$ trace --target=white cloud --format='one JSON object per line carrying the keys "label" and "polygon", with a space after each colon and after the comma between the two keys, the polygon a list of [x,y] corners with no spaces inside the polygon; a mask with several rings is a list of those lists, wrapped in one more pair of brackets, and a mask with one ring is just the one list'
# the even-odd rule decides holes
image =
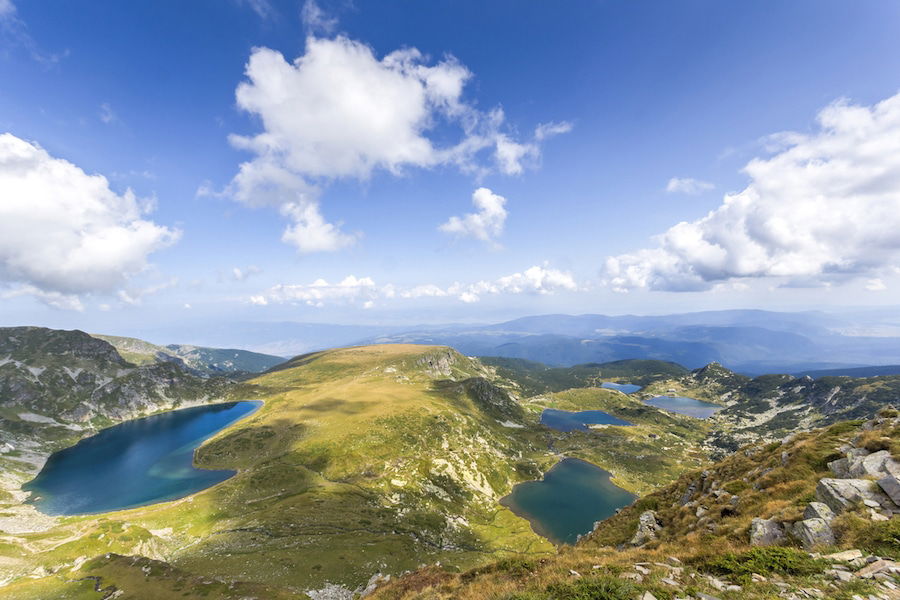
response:
{"label": "white cloud", "polygon": [[673,177],[667,182],[666,189],[666,193],[679,193],[691,195],[695,195],[707,191],[714,189],[714,184],[704,181],[692,178],[683,178]]}
{"label": "white cloud", "polygon": [[551,122],[539,124],[535,131],[534,138],[539,141],[558,135],[570,132],[574,125],[570,122],[564,121],[562,122]]}
{"label": "white cloud", "polygon": [[618,291],[639,288],[675,291],[704,290],[719,282],[743,278],[776,277],[788,285],[816,285],[877,272],[895,263],[900,252],[900,93],[869,108],[838,101],[818,113],[819,130],[810,134],[793,133],[779,136],[779,150],[773,156],[751,160],[744,169],[751,181],[743,191],[726,195],[722,206],[697,221],[679,223],[657,237],[658,246],[606,259],[607,282]]}
{"label": "white cloud", "polygon": [[309,32],[316,32],[331,33],[337,27],[337,19],[329,16],[324,12],[315,0],[306,0],[301,9],[301,19]]}
{"label": "white cloud", "polygon": [[879,278],[868,279],[865,285],[865,289],[869,291],[883,291],[887,289],[887,287],[883,280]]}
{"label": "white cloud", "polygon": [[261,268],[255,265],[250,265],[244,268],[238,267],[233,267],[231,273],[232,279],[236,281],[243,281],[253,276],[262,272]]}
{"label": "white cloud", "polygon": [[472,201],[477,212],[467,214],[461,217],[453,216],[445,223],[439,226],[440,231],[461,236],[467,236],[491,243],[502,234],[507,214],[505,207],[506,199],[487,188],[482,187],[475,190],[472,196]]}
{"label": "white cloud", "polygon": [[310,284],[282,285],[273,286],[266,294],[251,297],[251,304],[265,306],[271,302],[278,303],[301,303],[311,306],[321,307],[329,302],[350,303],[358,301],[365,302],[374,299],[378,294],[378,289],[372,279],[367,277],[360,278],[350,275],[338,283],[333,284],[323,279],[319,279]]}
{"label": "white cloud", "polygon": [[69,161],[52,157],[41,147],[7,133],[0,135],[0,281],[23,285],[22,289],[52,304],[58,303],[53,294],[72,296],[94,293],[111,293],[121,288],[131,276],[144,270],[150,253],[176,242],[180,233],[142,218],[146,208],[130,190],[118,195],[110,189],[107,179],[101,175],[89,175]]}
{"label": "white cloud", "polygon": [[543,266],[535,265],[524,271],[499,278],[493,281],[481,281],[467,285],[455,284],[448,289],[449,294],[457,296],[464,302],[477,302],[482,295],[516,294],[536,294],[540,295],[551,294],[561,291],[576,291],[578,287],[573,277],[569,273]]}
{"label": "white cloud", "polygon": [[0,19],[9,18],[13,16],[16,12],[16,8],[12,0],[0,0]]}
{"label": "white cloud", "polygon": [[[539,159],[539,139],[568,130],[568,124],[540,125],[532,141],[517,141],[504,129],[505,117],[500,108],[484,113],[463,99],[463,90],[472,73],[451,55],[432,65],[416,48],[399,49],[378,60],[370,47],[342,36],[331,39],[308,37],[304,54],[289,63],[281,53],[267,48],[254,48],[246,67],[246,79],[236,90],[237,107],[260,118],[263,130],[255,135],[230,135],[231,145],[254,154],[252,159],[243,163],[224,193],[249,206],[275,206],[293,223],[281,238],[304,252],[337,250],[352,243],[357,236],[342,232],[339,226],[327,222],[320,212],[320,190],[331,180],[343,178],[366,180],[377,169],[399,176],[410,168],[428,168],[453,164],[465,172],[481,176],[494,171],[515,175]],[[306,4],[307,18],[321,18],[314,3]],[[451,139],[455,130],[457,140],[440,144],[434,141],[439,130],[441,140]],[[198,193],[211,193],[206,185]]]}
{"label": "white cloud", "polygon": [[372,307],[377,300],[388,299],[456,298],[465,303],[477,302],[485,295],[551,294],[562,291],[577,291],[578,287],[572,275],[543,265],[531,267],[527,270],[493,280],[483,280],[466,284],[457,282],[445,288],[432,284],[423,284],[406,289],[393,284],[379,286],[370,278],[347,277],[339,283],[333,284],[323,279],[304,285],[276,285],[265,292],[248,298],[251,304],[265,307],[271,303],[301,303],[317,307],[330,303],[358,304],[365,308]]}
{"label": "white cloud", "polygon": [[294,222],[283,232],[282,241],[292,244],[302,253],[307,253],[329,251],[335,251],[353,244],[359,236],[344,233],[340,230],[340,226],[327,222],[322,215],[317,202],[307,202],[303,203],[289,203],[282,206],[281,213],[289,218]]}
{"label": "white cloud", "polygon": [[266,20],[274,16],[275,12],[269,0],[238,0],[238,4],[247,5],[252,10],[262,19]]}

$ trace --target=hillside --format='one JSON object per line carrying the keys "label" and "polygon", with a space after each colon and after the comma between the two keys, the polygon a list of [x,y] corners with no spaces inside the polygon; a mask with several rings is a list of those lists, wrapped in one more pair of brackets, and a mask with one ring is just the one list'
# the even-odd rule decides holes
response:
{"label": "hillside", "polygon": [[875,420],[844,422],[767,445],[749,446],[713,466],[681,476],[678,481],[642,498],[612,518],[597,524],[593,533],[555,557],[542,560],[510,559],[458,574],[430,567],[380,586],[372,597],[379,600],[565,600],[569,599],[640,600],[680,598],[720,599],[819,598],[846,600],[865,598],[897,599],[900,585],[900,510],[900,421],[895,410],[885,410]]}
{"label": "hillside", "polygon": [[[202,467],[238,469],[240,474],[219,485],[179,501],[102,515],[49,520],[40,531],[9,534],[0,554],[8,578],[16,576],[17,566],[48,574],[66,571],[78,562],[105,553],[134,554],[165,562],[165,573],[187,573],[217,581],[236,581],[273,590],[320,590],[332,585],[352,589],[364,586],[375,573],[398,573],[434,561],[463,570],[500,556],[543,557],[552,555],[555,548],[497,501],[517,483],[537,478],[564,454],[581,457],[612,469],[619,484],[640,494],[704,462],[695,449],[706,429],[694,420],[666,414],[616,391],[596,389],[573,390],[519,401],[514,383],[498,377],[482,364],[444,347],[390,345],[329,351],[301,356],[232,390],[229,396],[264,399],[262,409],[205,443],[195,456]],[[637,425],[569,434],[549,431],[537,423],[543,407],[607,410]],[[81,573],[107,577],[119,585],[147,563],[128,569],[128,560],[85,561]],[[34,598],[51,588],[60,593],[71,589],[52,576],[7,587],[18,598]]]}
{"label": "hillside", "polygon": [[173,344],[161,346],[135,338],[108,335],[92,334],[93,337],[106,341],[114,347],[124,359],[136,365],[142,365],[163,362],[174,362],[199,374],[212,375],[224,375],[244,373],[260,373],[286,361],[283,357],[236,349],[225,349]]}

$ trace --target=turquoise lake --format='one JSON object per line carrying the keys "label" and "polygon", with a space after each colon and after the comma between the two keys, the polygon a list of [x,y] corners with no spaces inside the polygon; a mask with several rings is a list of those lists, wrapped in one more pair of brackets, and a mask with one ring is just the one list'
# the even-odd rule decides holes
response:
{"label": "turquoise lake", "polygon": [[196,469],[193,465],[194,450],[204,441],[220,430],[258,409],[263,403],[256,401],[242,401],[181,409],[130,421],[105,429],[67,449],[54,453],[34,480],[22,487],[32,493],[28,501],[47,515],[77,515],[113,511],[181,498],[221,482],[234,475],[236,471]]}
{"label": "turquoise lake", "polygon": [[604,382],[600,384],[602,388],[618,390],[626,394],[634,393],[642,389],[642,386],[631,384],[623,384],[611,382]]}
{"label": "turquoise lake", "polygon": [[723,409],[723,407],[715,404],[686,397],[658,396],[644,401],[646,404],[672,412],[702,419],[708,418],[717,412]]}
{"label": "turquoise lake", "polygon": [[578,431],[590,431],[589,424],[622,425],[626,426],[633,424],[615,417],[605,412],[597,410],[582,411],[576,412],[553,409],[544,409],[541,415],[540,423],[552,429],[565,432]]}
{"label": "turquoise lake", "polygon": [[514,487],[511,494],[501,499],[501,503],[517,515],[530,521],[535,532],[556,544],[574,544],[579,536],[592,531],[595,522],[612,516],[616,510],[632,503],[637,497],[610,482],[610,472],[580,459],[566,458],[551,468],[540,481],[525,482]]}

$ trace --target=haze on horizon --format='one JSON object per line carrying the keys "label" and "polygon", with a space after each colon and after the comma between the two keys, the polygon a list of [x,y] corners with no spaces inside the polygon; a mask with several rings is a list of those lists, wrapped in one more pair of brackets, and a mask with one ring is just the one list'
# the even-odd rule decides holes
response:
{"label": "haze on horizon", "polygon": [[213,330],[234,322],[390,323],[499,322],[524,315],[554,313],[657,314],[738,308],[867,313],[872,322],[895,321],[900,303],[900,37],[895,34],[900,4],[872,2],[573,2],[565,6],[500,2],[363,3],[259,0],[178,3],[0,2],[0,325],[32,324],[118,333],[199,322]]}

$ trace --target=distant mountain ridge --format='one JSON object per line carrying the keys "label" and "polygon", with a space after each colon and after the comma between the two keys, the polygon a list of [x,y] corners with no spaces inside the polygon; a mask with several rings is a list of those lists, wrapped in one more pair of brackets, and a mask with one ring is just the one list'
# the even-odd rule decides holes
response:
{"label": "distant mountain ridge", "polygon": [[122,357],[134,364],[141,365],[159,362],[175,362],[200,373],[208,375],[217,374],[258,373],[265,371],[285,361],[284,357],[270,355],[238,349],[225,349],[188,345],[172,344],[161,346],[135,338],[97,334],[91,334],[96,338],[106,341],[116,348]]}

